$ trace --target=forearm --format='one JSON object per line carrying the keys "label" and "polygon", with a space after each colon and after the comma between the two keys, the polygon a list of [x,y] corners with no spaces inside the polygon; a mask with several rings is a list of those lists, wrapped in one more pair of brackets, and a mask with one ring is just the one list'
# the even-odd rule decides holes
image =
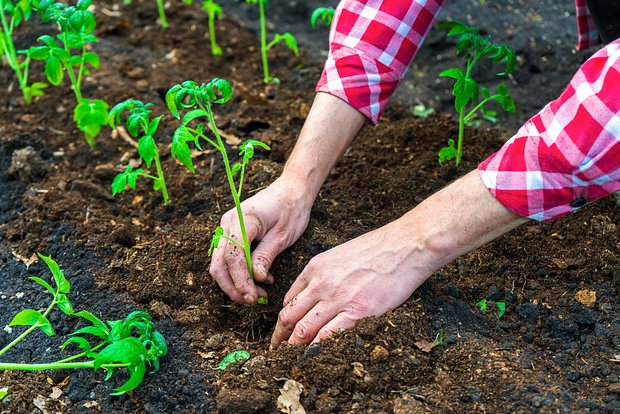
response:
{"label": "forearm", "polygon": [[466,175],[425,200],[394,223],[402,234],[394,236],[397,241],[401,237],[408,242],[409,249],[405,265],[414,270],[420,284],[436,270],[456,258],[494,239],[528,221],[529,220],[512,213],[493,197],[481,180],[477,171],[473,171]]}
{"label": "forearm", "polygon": [[365,118],[361,113],[340,99],[328,94],[319,92],[316,96],[314,102],[295,146],[284,168],[282,177],[297,183],[307,198],[313,201],[332,168],[364,124]]}

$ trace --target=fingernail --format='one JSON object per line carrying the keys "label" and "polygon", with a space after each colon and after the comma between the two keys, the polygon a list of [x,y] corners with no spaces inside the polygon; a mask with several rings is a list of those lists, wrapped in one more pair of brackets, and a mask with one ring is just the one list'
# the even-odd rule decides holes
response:
{"label": "fingernail", "polygon": [[255,274],[261,278],[259,279],[265,279],[266,271],[265,267],[264,266],[259,264],[260,265],[256,265],[254,271],[255,269]]}
{"label": "fingernail", "polygon": [[256,299],[250,294],[247,294],[243,296],[244,300],[249,304],[253,304],[254,303]]}

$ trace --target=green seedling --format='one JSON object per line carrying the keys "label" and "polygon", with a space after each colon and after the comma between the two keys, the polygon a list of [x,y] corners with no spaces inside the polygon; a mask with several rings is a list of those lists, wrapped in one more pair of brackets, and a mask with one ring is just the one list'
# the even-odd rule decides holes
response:
{"label": "green seedling", "polygon": [[[165,29],[168,27],[168,24],[164,6],[164,4],[163,0],[156,0],[159,16],[159,22],[162,28]],[[132,4],[132,0],[123,0],[124,5],[130,5]]]}
{"label": "green seedling", "polygon": [[1,402],[3,398],[8,395],[8,387],[3,387],[1,388],[0,389],[0,400]]}
{"label": "green seedling", "polygon": [[[32,364],[0,362],[0,370],[21,370],[34,371],[60,369],[102,369],[106,371],[106,380],[110,379],[115,369],[127,369],[130,378],[122,385],[114,390],[112,395],[123,394],[135,388],[141,384],[148,369],[153,373],[159,371],[159,359],[167,354],[167,346],[164,337],[155,329],[150,317],[146,312],[138,311],[132,312],[123,320],[109,321],[105,323],[88,311],[75,312],[69,298],[70,284],[57,263],[50,256],[39,255],[52,273],[54,286],[45,280],[37,277],[29,277],[52,294],[53,300],[43,313],[33,309],[22,310],[10,321],[9,326],[28,326],[26,330],[0,351],[0,357],[38,328],[49,336],[54,336],[55,332],[48,318],[51,311],[57,307],[65,314],[80,317],[91,324],[72,333],[62,346],[62,351],[72,344],[77,346],[81,352],[54,362]],[[91,346],[93,338],[97,343]]]}
{"label": "green seedling", "polygon": [[229,353],[216,367],[211,367],[212,370],[220,370],[224,371],[231,365],[237,363],[244,362],[250,358],[250,353],[244,350],[240,350]]}
{"label": "green seedling", "polygon": [[[225,235],[222,228],[218,227],[214,233],[208,253],[210,255],[213,249],[217,248],[221,237],[233,243],[243,250],[246,260],[249,275],[253,278],[250,244],[247,237],[241,206],[241,198],[247,164],[253,156],[257,147],[270,150],[269,146],[257,140],[249,140],[240,145],[239,149],[240,161],[235,163],[231,166],[224,143],[216,126],[212,110],[212,104],[225,104],[232,97],[232,87],[226,80],[216,78],[208,83],[199,85],[191,80],[173,86],[166,95],[166,102],[170,111],[177,119],[181,119],[179,109],[191,109],[182,117],[182,125],[174,132],[171,151],[174,158],[178,160],[192,172],[195,171],[188,142],[192,142],[202,151],[201,140],[205,141],[218,151],[222,157],[228,181],[238,218],[242,237],[242,243]],[[189,125],[201,118],[207,118],[209,127],[198,122],[194,128]],[[206,133],[210,129],[214,138],[207,137]]]}
{"label": "green seedling", "polygon": [[488,307],[486,298],[484,298],[477,302],[477,304],[479,307],[481,313],[485,313],[486,312]]}
{"label": "green seedling", "polygon": [[99,133],[102,126],[106,125],[108,104],[101,100],[84,98],[82,94],[82,80],[90,73],[88,67],[98,68],[100,64],[99,56],[95,53],[88,50],[89,45],[99,41],[94,34],[96,23],[93,13],[88,10],[93,0],[79,0],[75,6],[69,6],[63,3],[54,3],[50,0],[42,0],[35,7],[43,22],[51,21],[58,26],[60,33],[55,37],[46,34],[37,39],[45,45],[35,46],[20,52],[26,54],[28,58],[45,61],[45,74],[50,84],[56,86],[61,83],[66,72],[69,79],[76,98],[76,104],[73,118],[80,130],[85,133],[85,139],[92,148],[95,143],[95,138]]}
{"label": "green seedling", "polygon": [[493,64],[505,63],[506,69],[497,76],[508,76],[513,70],[516,62],[515,55],[511,48],[491,43],[489,37],[482,37],[477,29],[458,22],[449,22],[439,25],[441,29],[448,30],[447,36],[459,35],[456,47],[456,55],[463,55],[466,63],[466,72],[458,68],[450,68],[439,75],[455,79],[452,94],[455,98],[455,108],[459,116],[459,130],[457,143],[452,139],[448,139],[448,146],[441,149],[438,155],[440,164],[454,158],[457,166],[461,163],[464,129],[465,125],[474,121],[478,111],[482,112],[482,117],[489,120],[496,120],[496,113],[486,109],[485,105],[490,101],[495,101],[507,112],[515,112],[515,104],[505,85],[501,84],[497,86],[497,91],[494,95],[486,88],[478,84],[472,77],[472,70],[475,64],[482,58],[489,58]]}
{"label": "green seedling", "polygon": [[495,304],[498,309],[497,317],[500,318],[504,315],[506,310],[506,306],[505,302],[495,302]]}
{"label": "green seedling", "polygon": [[296,39],[291,33],[287,32],[280,34],[278,33],[274,34],[274,39],[267,43],[266,29],[265,6],[267,4],[267,0],[246,0],[247,3],[258,3],[259,10],[261,54],[263,66],[264,79],[264,83],[267,84],[271,82],[279,83],[279,78],[271,77],[269,73],[268,59],[267,54],[269,50],[281,42],[284,42],[289,49],[292,50],[295,56],[300,56]]}
{"label": "green seedling", "polygon": [[434,109],[431,107],[427,108],[424,104],[420,104],[413,106],[411,109],[413,115],[417,117],[423,118],[427,118],[430,114],[434,113]]}
{"label": "green seedling", "polygon": [[32,13],[32,7],[29,0],[0,0],[0,18],[2,26],[2,30],[0,30],[0,47],[8,65],[15,73],[26,104],[30,104],[33,98],[39,96],[43,96],[43,91],[48,85],[42,82],[38,82],[28,85],[28,79],[29,65],[31,60],[29,55],[20,61],[15,48],[13,38],[14,30],[24,21],[29,19]]}
{"label": "green seedling", "polygon": [[164,200],[164,204],[169,204],[169,198],[165,181],[164,173],[161,165],[159,154],[154,138],[162,116],[150,119],[151,107],[151,103],[144,104],[140,101],[131,99],[120,103],[110,110],[108,120],[108,124],[114,129],[116,123],[121,123],[121,115],[125,110],[129,111],[129,115],[126,120],[126,126],[129,133],[137,139],[140,134],[144,135],[138,140],[138,154],[149,169],[154,160],[157,176],[150,175],[141,169],[133,170],[132,166],[128,165],[125,171],[117,175],[114,179],[112,185],[112,194],[117,195],[128,187],[135,189],[137,177],[143,177],[153,181],[153,187],[155,191],[161,191]]}
{"label": "green seedling", "polygon": [[310,20],[312,28],[315,29],[316,27],[316,23],[320,18],[326,27],[330,27],[335,11],[335,9],[331,7],[319,7],[314,10],[311,15],[311,19]]}
{"label": "green seedling", "polygon": [[437,347],[443,347],[443,340],[444,338],[443,333],[443,329],[440,329],[437,335],[435,340]]}
{"label": "green seedling", "polygon": [[218,4],[211,0],[205,0],[202,4],[201,8],[207,12],[208,17],[209,37],[210,35],[211,51],[213,56],[221,56],[223,53],[221,47],[218,46],[216,41],[215,26],[215,20],[221,20],[222,16],[222,7]]}

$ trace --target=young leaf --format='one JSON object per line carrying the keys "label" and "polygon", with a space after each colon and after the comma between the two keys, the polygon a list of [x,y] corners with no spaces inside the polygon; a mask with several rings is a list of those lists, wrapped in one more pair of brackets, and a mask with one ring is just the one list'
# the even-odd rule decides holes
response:
{"label": "young leaf", "polygon": [[465,75],[461,69],[457,68],[451,68],[442,72],[439,76],[445,77],[449,77],[457,80],[465,78]]}
{"label": "young leaf", "polygon": [[132,109],[136,105],[136,101],[132,99],[128,99],[128,100],[121,102],[117,104],[109,111],[108,120],[108,124],[111,128],[115,129],[115,123],[121,123],[121,117],[122,113],[127,109]]}
{"label": "young leaf", "polygon": [[506,306],[505,302],[495,302],[495,304],[498,309],[497,317],[500,318],[503,316],[506,310]]}
{"label": "young leaf", "polygon": [[34,281],[42,286],[49,291],[52,295],[56,295],[56,291],[55,290],[49,283],[42,279],[37,277],[32,276],[28,278]]}
{"label": "young leaf", "polygon": [[58,58],[52,55],[50,55],[46,60],[44,72],[47,78],[51,84],[55,86],[59,85],[62,81],[64,73],[62,66]]}
{"label": "young leaf", "polygon": [[147,135],[154,136],[158,128],[158,126],[160,122],[163,117],[163,115],[155,118],[150,121],[148,125],[147,131]]}
{"label": "young leaf", "polygon": [[197,109],[188,112],[183,116],[182,125],[185,126],[192,121],[197,118],[202,117],[207,117],[208,113],[205,111],[201,109]]}
{"label": "young leaf", "polygon": [[32,326],[36,325],[40,329],[49,336],[54,336],[55,332],[48,319],[39,312],[31,309],[27,309],[18,313],[8,325],[9,326]]}
{"label": "young leaf", "polygon": [[287,32],[286,32],[281,35],[281,36],[288,48],[294,52],[295,56],[299,56],[298,44],[297,43],[296,39],[291,33]]}
{"label": "young leaf", "polygon": [[62,350],[64,351],[67,346],[72,343],[73,343],[77,344],[78,348],[88,352],[91,348],[90,344],[85,338],[79,337],[75,336],[77,337],[72,337],[68,339],[62,344],[61,349]]}
{"label": "young leaf", "polygon": [[477,302],[478,307],[479,305],[480,311],[481,313],[485,313],[487,310],[487,303],[486,298],[484,298]]}
{"label": "young leaf", "polygon": [[441,148],[438,154],[438,160],[441,165],[444,161],[448,161],[456,157],[458,152],[455,146],[455,143],[453,139],[449,139],[448,142],[448,146],[446,147]]}
{"label": "young leaf", "polygon": [[216,370],[226,370],[229,365],[239,362],[243,362],[250,358],[250,352],[243,350],[239,350],[230,353],[219,363],[217,367],[211,367],[211,369]]}
{"label": "young leaf", "polygon": [[70,284],[66,278],[63,271],[62,271],[57,263],[49,256],[45,256],[41,253],[37,253],[40,259],[41,259],[45,262],[53,276],[55,282],[60,293],[69,293],[70,289]]}
{"label": "young leaf", "polygon": [[143,159],[147,166],[147,168],[150,168],[152,162],[156,155],[157,151],[156,145],[154,140],[152,136],[146,135],[141,138],[138,143],[138,152],[141,158]]}
{"label": "young leaf", "polygon": [[180,119],[180,117],[176,103],[176,96],[183,87],[178,84],[172,87],[167,93],[165,99],[168,108],[175,118]]}
{"label": "young leaf", "polygon": [[174,158],[178,160],[184,165],[193,173],[195,173],[193,162],[191,156],[191,151],[189,147],[186,142],[188,134],[193,141],[193,136],[187,131],[185,127],[182,126],[176,129],[173,137],[171,150],[171,154]]}
{"label": "young leaf", "polygon": [[113,196],[117,195],[124,190],[128,185],[131,189],[135,189],[137,177],[143,173],[143,169],[138,169],[134,171],[130,164],[123,173],[118,174],[113,181],[112,186],[112,192]]}
{"label": "young leaf", "polygon": [[94,359],[94,369],[99,369],[103,364],[120,363],[127,363],[136,366],[142,362],[142,358],[146,355],[146,350],[141,342],[136,338],[131,337],[122,339],[113,342],[96,355]]}
{"label": "young leaf", "polygon": [[70,334],[73,335],[83,335],[85,334],[95,336],[104,339],[109,339],[109,332],[106,327],[106,331],[98,327],[92,326],[88,326],[81,328]]}
{"label": "young leaf", "polygon": [[232,96],[232,88],[229,82],[223,79],[215,78],[207,84],[207,89],[215,92],[216,88],[218,93],[221,97],[213,100],[214,103],[221,104],[228,102]]}
{"label": "young leaf", "polygon": [[208,252],[208,256],[210,257],[212,253],[213,249],[217,248],[222,237],[224,233],[223,227],[219,226],[218,226],[215,231],[212,237],[212,238]]}
{"label": "young leaf", "polygon": [[319,7],[313,11],[310,19],[312,28],[314,29],[317,21],[320,18],[324,22],[326,27],[330,26],[333,19],[334,14],[335,10],[331,7]]}
{"label": "young leaf", "polygon": [[58,294],[56,298],[57,304],[59,308],[64,314],[71,315],[74,313],[73,307],[68,298],[67,295],[63,294]]}
{"label": "young leaf", "polygon": [[2,401],[2,399],[8,395],[9,391],[8,387],[4,387],[0,388],[0,401]]}
{"label": "young leaf", "polygon": [[85,133],[85,137],[90,146],[94,146],[94,138],[99,134],[101,127],[107,124],[108,116],[108,104],[101,100],[97,99],[92,100],[82,99],[74,109],[74,120],[77,124],[79,129]]}
{"label": "young leaf", "polygon": [[121,395],[138,387],[142,382],[144,378],[146,371],[146,367],[144,362],[140,362],[135,366],[131,366],[127,368],[130,373],[130,378],[121,386],[115,389],[110,395],[115,396]]}
{"label": "young leaf", "polygon": [[89,321],[92,325],[101,329],[107,333],[109,333],[109,329],[108,328],[103,321],[102,321],[89,311],[84,310],[73,314],[76,316],[80,317]]}

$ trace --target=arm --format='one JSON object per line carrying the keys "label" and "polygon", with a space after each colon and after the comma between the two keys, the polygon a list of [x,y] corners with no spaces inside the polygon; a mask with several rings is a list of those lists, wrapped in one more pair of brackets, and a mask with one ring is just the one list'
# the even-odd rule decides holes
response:
{"label": "arm", "polygon": [[493,197],[482,182],[478,173],[474,171],[430,197],[399,219],[321,254],[312,259],[293,285],[284,300],[284,307],[280,314],[271,342],[272,348],[288,339],[291,344],[305,344],[318,341],[343,328],[352,328],[358,319],[370,316],[379,316],[403,303],[434,271],[455,258],[488,242],[527,221],[508,210]]}
{"label": "arm", "polygon": [[495,238],[526,221],[522,216],[540,220],[551,220],[577,210],[587,203],[620,190],[620,103],[616,89],[620,84],[620,38],[598,52],[584,63],[561,96],[549,104],[530,120],[498,151],[480,165],[477,172],[472,172],[427,199],[403,217],[383,227],[332,249],[312,259],[287,294],[272,340],[272,347],[287,339],[293,344],[305,344],[319,340],[342,328],[350,328],[362,317],[380,315],[404,302],[435,270],[457,257]]}

